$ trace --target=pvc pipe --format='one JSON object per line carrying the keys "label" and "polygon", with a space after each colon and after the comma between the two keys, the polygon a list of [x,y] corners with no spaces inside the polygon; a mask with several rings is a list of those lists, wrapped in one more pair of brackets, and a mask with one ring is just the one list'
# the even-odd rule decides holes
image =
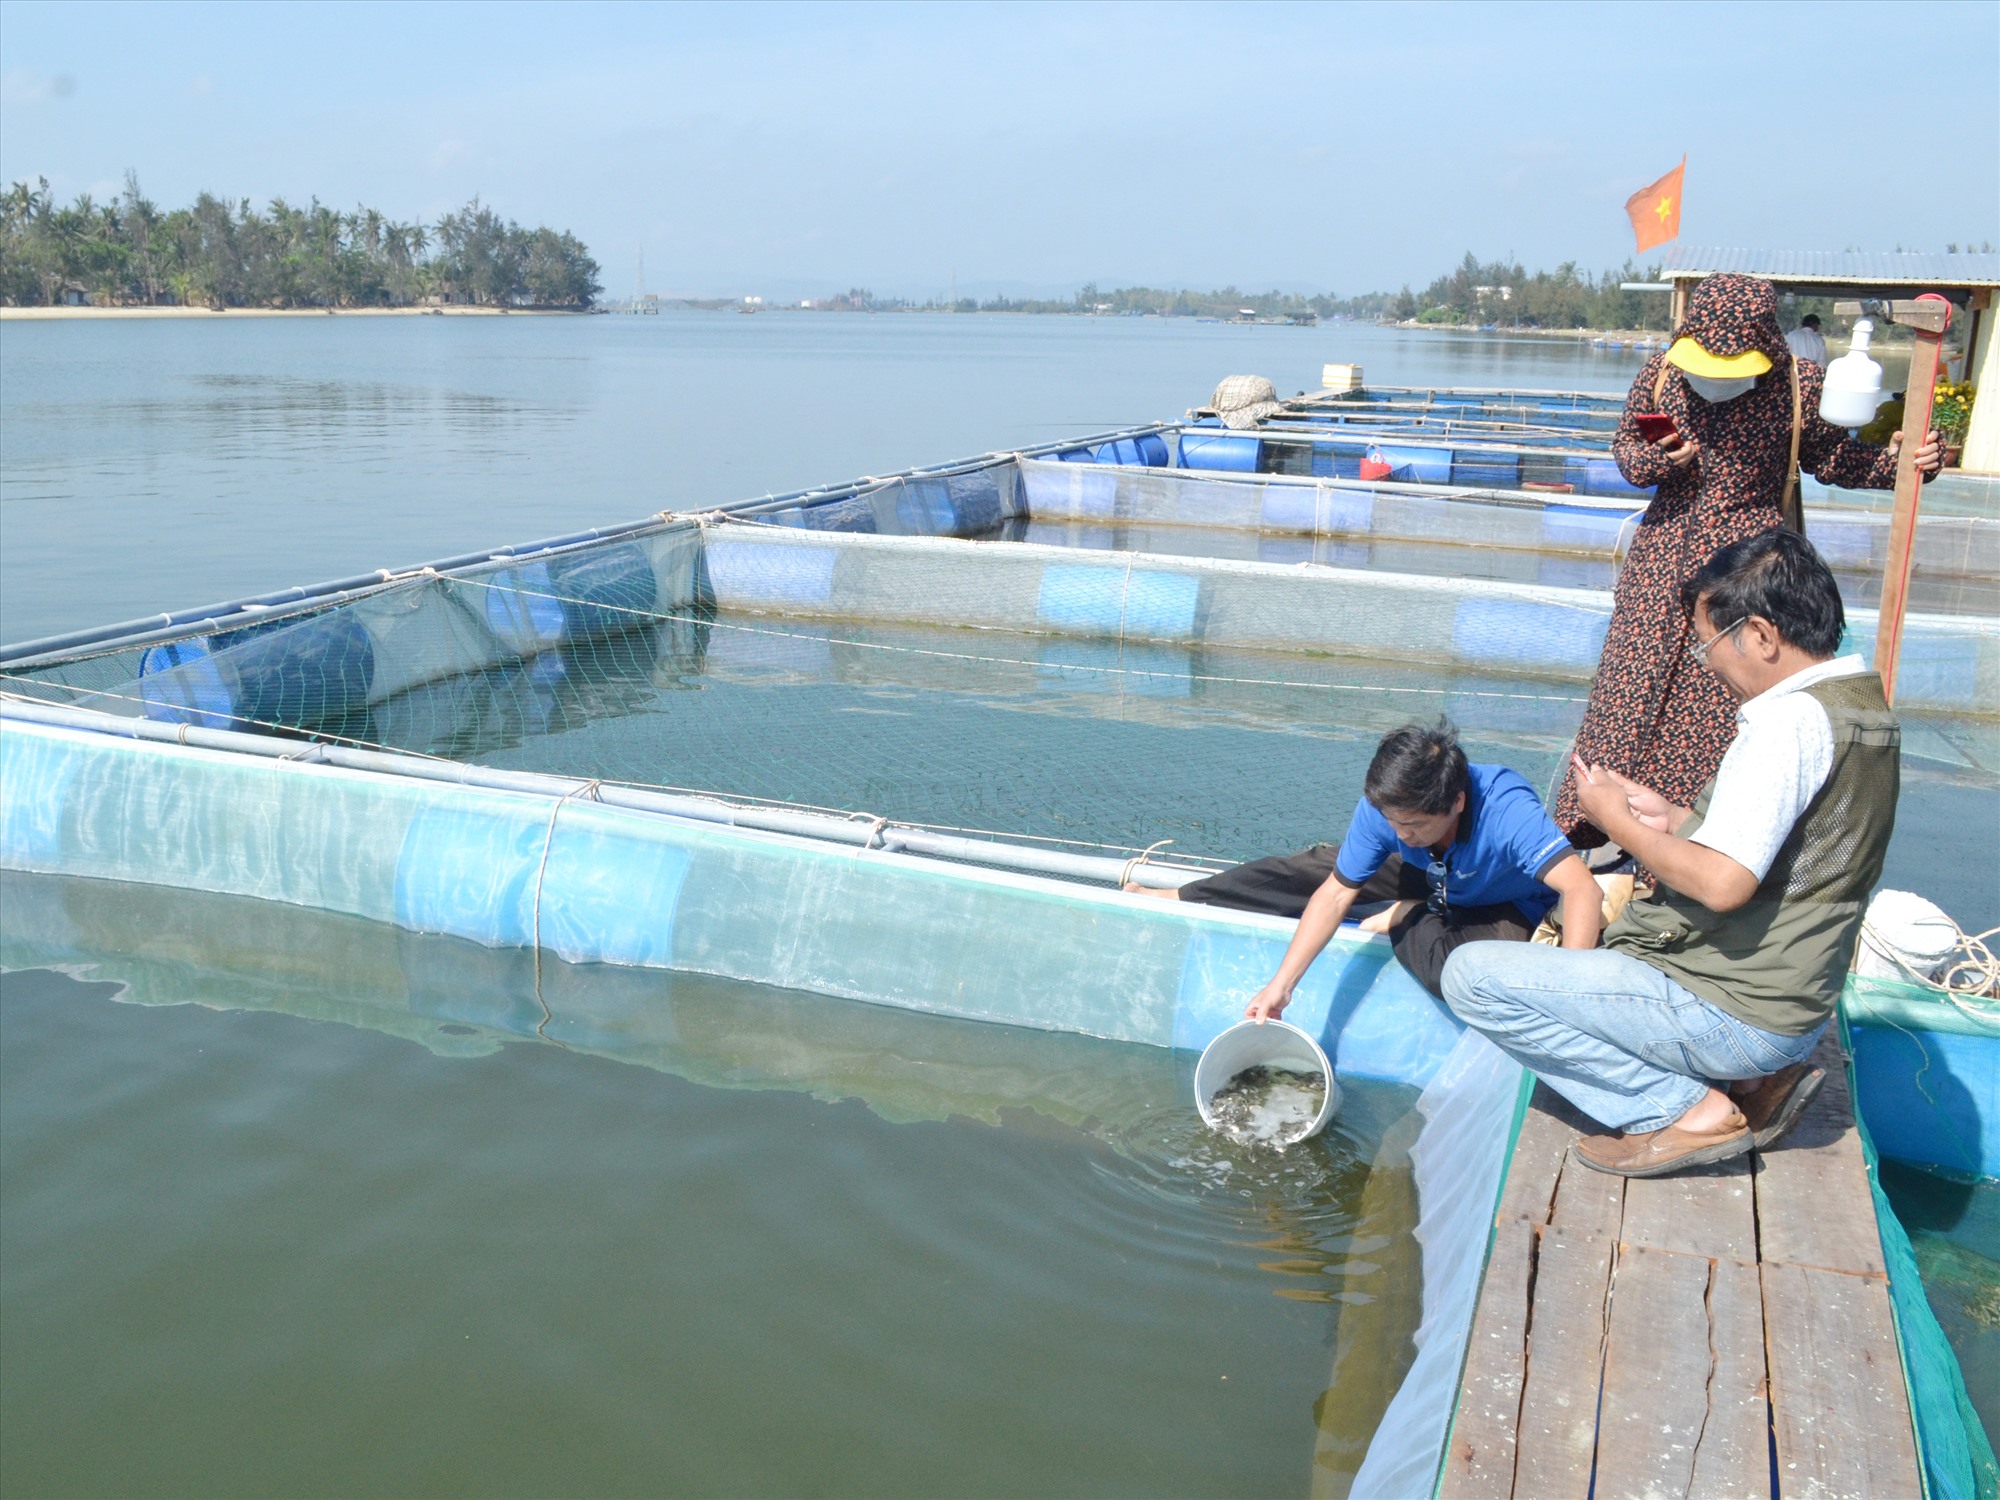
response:
{"label": "pvc pipe", "polygon": [[[1212,872],[1203,869],[1123,860],[947,835],[890,823],[841,818],[829,814],[738,806],[715,799],[600,783],[594,797],[603,804],[684,821],[744,828],[864,848],[876,846],[903,853],[1109,884],[1129,880],[1152,889],[1171,889]],[[590,786],[589,779],[487,768],[402,754],[132,718],[19,699],[0,701],[0,717],[224,752],[331,765],[347,769],[554,798],[575,796]]]}

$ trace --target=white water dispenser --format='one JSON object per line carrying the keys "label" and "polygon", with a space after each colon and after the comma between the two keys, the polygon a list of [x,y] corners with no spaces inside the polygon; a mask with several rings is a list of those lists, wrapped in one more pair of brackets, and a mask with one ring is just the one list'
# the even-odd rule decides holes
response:
{"label": "white water dispenser", "polygon": [[1882,368],[1868,353],[1873,326],[1867,318],[1855,322],[1850,351],[1831,362],[1826,366],[1820,410],[1821,417],[1834,426],[1850,429],[1861,427],[1872,421],[1882,399]]}

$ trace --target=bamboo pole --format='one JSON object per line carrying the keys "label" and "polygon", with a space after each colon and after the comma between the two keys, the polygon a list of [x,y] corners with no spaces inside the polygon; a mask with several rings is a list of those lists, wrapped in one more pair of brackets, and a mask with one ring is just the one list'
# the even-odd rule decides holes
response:
{"label": "bamboo pole", "polygon": [[1944,298],[1932,294],[1910,301],[1896,301],[1891,304],[1892,321],[1912,328],[1916,334],[1905,395],[1902,444],[1898,456],[1893,514],[1876,635],[1875,660],[1887,700],[1893,704],[1914,550],[1922,483],[1916,455],[1930,431],[1934,388],[1938,375],[1944,334],[1949,325],[1951,306]]}

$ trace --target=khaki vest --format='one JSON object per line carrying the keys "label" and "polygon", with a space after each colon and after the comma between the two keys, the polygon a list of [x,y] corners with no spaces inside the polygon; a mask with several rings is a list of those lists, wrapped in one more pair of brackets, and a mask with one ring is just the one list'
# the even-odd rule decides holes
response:
{"label": "khaki vest", "polygon": [[[1868,898],[1879,879],[1893,827],[1899,785],[1900,729],[1875,673],[1824,680],[1801,690],[1823,705],[1831,724],[1835,748],[1829,777],[1795,824],[1749,903],[1721,914],[1661,884],[1655,898],[1630,903],[1604,936],[1605,947],[1639,957],[1725,1012],[1764,1031],[1802,1036],[1831,1015],[1852,960]],[[1713,781],[1698,796],[1681,836],[1694,834],[1711,801]]]}

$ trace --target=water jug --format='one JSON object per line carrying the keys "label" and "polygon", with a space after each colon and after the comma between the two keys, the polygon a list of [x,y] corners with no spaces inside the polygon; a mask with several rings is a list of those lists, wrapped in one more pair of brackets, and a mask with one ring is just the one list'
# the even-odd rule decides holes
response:
{"label": "water jug", "polygon": [[1850,351],[1826,366],[1820,416],[1834,426],[1851,429],[1863,426],[1872,421],[1882,398],[1882,367],[1867,354],[1873,327],[1869,320],[1861,319],[1855,323]]}

